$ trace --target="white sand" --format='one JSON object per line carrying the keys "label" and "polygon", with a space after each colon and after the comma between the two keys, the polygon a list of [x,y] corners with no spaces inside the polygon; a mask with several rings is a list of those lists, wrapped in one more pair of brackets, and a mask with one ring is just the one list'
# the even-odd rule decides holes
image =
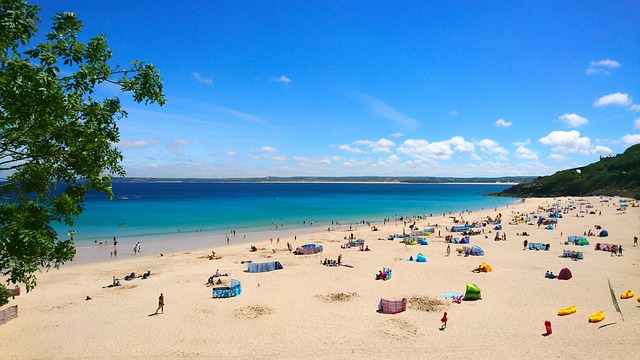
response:
{"label": "white sand", "polygon": [[[377,226],[381,230],[373,233],[367,226],[298,236],[281,238],[278,251],[249,252],[249,243],[170,254],[122,258],[98,263],[67,265],[40,275],[37,288],[9,303],[19,306],[19,317],[0,326],[0,359],[159,359],[264,358],[309,359],[324,358],[411,359],[426,358],[527,359],[636,358],[640,335],[640,304],[636,299],[640,292],[640,247],[632,247],[633,237],[640,234],[640,208],[630,206],[624,215],[617,210],[617,197],[605,204],[594,198],[580,198],[594,206],[595,214],[579,214],[580,208],[564,216],[555,230],[546,230],[535,225],[507,225],[514,212],[535,212],[539,206],[554,203],[568,204],[568,199],[527,199],[527,203],[463,215],[465,221],[474,221],[502,213],[508,241],[493,241],[494,232],[472,237],[471,245],[480,245],[487,255],[480,257],[458,255],[454,249],[462,245],[452,244],[452,256],[445,257],[444,228],[455,225],[447,215],[417,222],[420,229],[438,223],[443,238],[428,237],[429,246],[406,246],[396,241],[376,240],[402,231],[402,222]],[[205,282],[217,269],[242,282],[243,292],[238,298],[213,299]],[[413,297],[442,300],[442,306],[412,306],[405,312],[393,315],[376,313],[379,298],[397,299]],[[592,245],[583,247],[561,245],[568,235],[581,235],[597,223],[610,232],[607,238],[588,237]],[[476,283],[482,291],[482,300],[456,304],[439,296],[446,292],[464,292],[466,282]],[[285,269],[266,273],[247,273],[243,260],[282,262]],[[323,255],[295,256],[284,249],[288,241],[296,247],[310,242],[324,245]],[[141,274],[149,269],[153,275],[148,279],[135,279],[115,288],[106,288],[114,275],[121,278],[132,271]],[[368,242],[370,252],[339,248],[351,232]],[[618,298],[624,290],[636,290],[635,298],[618,301],[625,321],[614,309],[607,282],[609,278]],[[622,257],[594,250],[595,242],[622,244],[625,251]],[[528,242],[551,243],[551,251],[523,251],[523,230],[529,232]],[[544,279],[545,270],[558,274],[563,266],[571,269],[574,278],[567,281]],[[339,256],[354,268],[321,266],[320,260]],[[584,260],[575,261],[560,257],[563,248],[584,251]],[[375,274],[383,267],[393,268],[393,278],[388,281],[374,281]],[[607,317],[600,323],[588,323],[588,316],[603,309]],[[576,304],[577,313],[559,318],[556,310]],[[471,273],[483,260],[494,268],[492,273]],[[156,310],[159,293],[165,296],[164,314],[149,316]],[[403,260],[420,252],[428,258],[427,264]],[[443,311],[448,311],[449,321],[445,331],[439,330]],[[552,321],[553,335],[543,336],[545,319]],[[202,258],[213,250],[224,257],[218,261]],[[270,248],[268,237],[254,245]],[[341,292],[345,301],[334,301]]]}

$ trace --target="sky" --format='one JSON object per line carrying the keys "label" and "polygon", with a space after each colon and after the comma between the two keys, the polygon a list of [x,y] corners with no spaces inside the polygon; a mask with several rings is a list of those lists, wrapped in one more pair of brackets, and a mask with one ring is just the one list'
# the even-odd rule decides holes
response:
{"label": "sky", "polygon": [[152,63],[160,70],[168,103],[163,106],[138,104],[111,86],[98,86],[95,96],[120,98],[129,117],[119,121],[121,150],[127,176],[217,178],[283,176],[442,176],[468,177],[539,176],[596,162],[601,155],[615,155],[640,142],[640,4],[636,1],[333,1],[137,1],[33,1],[42,8],[41,37],[48,31],[51,16],[60,11],[73,11],[84,24],[82,40],[104,33],[114,55],[112,65],[125,65],[134,59]]}

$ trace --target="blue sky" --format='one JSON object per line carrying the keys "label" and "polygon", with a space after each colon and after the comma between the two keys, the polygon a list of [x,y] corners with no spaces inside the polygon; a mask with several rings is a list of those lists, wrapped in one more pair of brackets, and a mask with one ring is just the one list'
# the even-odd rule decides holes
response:
{"label": "blue sky", "polygon": [[[636,1],[519,1],[515,2],[433,1],[35,1],[42,9],[43,35],[56,11],[74,11],[84,23],[83,38],[105,33],[114,55],[113,64],[125,64],[136,58],[157,65],[163,77],[168,102],[164,107],[135,105],[126,95],[121,96],[129,117],[120,121],[122,161],[129,176],[170,177],[351,176],[487,176],[544,175],[597,161],[600,155],[618,154],[640,140],[640,7]],[[101,85],[96,95],[114,96],[114,88]]]}

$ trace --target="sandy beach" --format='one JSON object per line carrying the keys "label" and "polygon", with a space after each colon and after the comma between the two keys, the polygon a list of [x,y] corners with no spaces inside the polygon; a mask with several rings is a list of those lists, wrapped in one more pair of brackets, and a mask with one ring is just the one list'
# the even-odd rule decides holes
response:
{"label": "sandy beach", "polygon": [[[635,358],[640,336],[640,247],[633,247],[633,236],[640,236],[640,206],[619,210],[621,198],[586,197],[582,198],[538,198],[502,208],[459,214],[455,218],[470,223],[501,215],[506,241],[495,241],[494,223],[480,228],[481,234],[472,236],[469,245],[451,244],[451,254],[446,256],[445,234],[459,238],[463,235],[449,231],[456,224],[448,214],[416,220],[417,229],[437,226],[435,234],[425,237],[429,245],[405,245],[399,239],[387,240],[388,235],[411,231],[402,220],[377,225],[377,232],[365,224],[351,229],[344,225],[332,231],[287,235],[271,243],[269,238],[215,247],[160,254],[145,246],[139,256],[129,256],[130,248],[120,250],[128,256],[92,263],[69,264],[39,275],[36,289],[16,297],[8,306],[18,305],[19,316],[0,327],[0,359],[244,359],[248,358],[285,359],[390,359],[447,358],[526,359]],[[242,283],[242,295],[216,300],[206,282],[217,270]],[[552,230],[537,225],[534,216],[547,216],[545,209],[555,203],[573,207]],[[455,302],[440,295],[449,292],[464,293],[466,283],[475,283],[481,290],[482,300]],[[393,300],[408,299],[407,311],[396,314],[377,313],[380,298]],[[249,274],[246,261],[257,263],[277,261],[284,265],[282,270]],[[308,243],[323,245],[324,252],[316,255],[293,255],[285,248],[289,242],[294,249]],[[583,236],[589,229],[597,234],[603,229],[607,229],[609,237],[587,236],[588,246],[563,245],[569,235]],[[596,243],[622,244],[623,256],[595,250]],[[341,247],[351,235],[364,241],[371,251]],[[455,249],[476,244],[484,250],[485,256],[466,256]],[[557,274],[566,266],[574,276],[569,280],[545,279],[546,270]],[[523,250],[523,241],[550,245],[550,250]],[[374,280],[381,268],[392,268],[391,280]],[[563,250],[582,251],[585,259],[562,258]],[[341,253],[344,266],[322,266],[324,258],[336,260]],[[606,316],[602,322],[588,323],[589,315],[603,310]],[[575,314],[558,317],[557,310],[574,305],[578,308]],[[131,271],[139,275],[151,271],[148,279],[123,280]],[[494,269],[488,273],[471,272],[483,261]],[[616,312],[609,289],[609,279],[622,312]],[[160,293],[164,295],[164,313],[155,315]],[[420,252],[428,259],[426,263],[406,261]],[[515,221],[516,213],[531,218],[530,224]],[[448,314],[447,329],[441,330],[441,318],[445,310]],[[621,292],[635,290],[634,298],[620,299]],[[120,279],[122,286],[109,287],[114,276]],[[545,321],[551,321],[552,334],[546,336]],[[222,259],[208,260],[212,249]],[[251,253],[250,245],[255,245],[259,250]]]}

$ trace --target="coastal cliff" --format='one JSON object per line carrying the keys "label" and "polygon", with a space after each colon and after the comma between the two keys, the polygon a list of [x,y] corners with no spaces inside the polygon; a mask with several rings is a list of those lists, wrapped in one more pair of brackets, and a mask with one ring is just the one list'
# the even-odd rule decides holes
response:
{"label": "coastal cliff", "polygon": [[601,157],[599,161],[586,166],[560,171],[552,175],[540,177],[530,182],[518,184],[501,192],[492,195],[499,196],[522,197],[543,197],[600,195],[607,196],[626,196],[640,199],[640,144],[629,147],[624,153],[615,156]]}

